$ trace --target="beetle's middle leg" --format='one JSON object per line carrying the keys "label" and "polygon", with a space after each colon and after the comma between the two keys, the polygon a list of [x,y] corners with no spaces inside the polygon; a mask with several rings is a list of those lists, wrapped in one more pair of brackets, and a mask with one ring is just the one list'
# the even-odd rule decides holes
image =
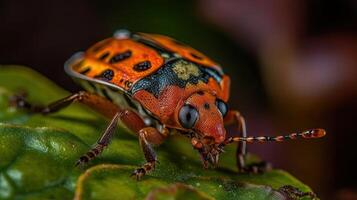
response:
{"label": "beetle's middle leg", "polygon": [[140,116],[138,116],[135,112],[126,109],[120,110],[117,107],[118,111],[115,115],[114,115],[111,121],[107,127],[92,149],[90,149],[87,153],[80,157],[76,163],[76,166],[82,164],[84,164],[88,162],[96,157],[103,151],[106,146],[108,146],[115,132],[115,130],[120,119],[125,125],[126,124],[128,128],[135,132],[136,132],[142,128],[146,126]]}
{"label": "beetle's middle leg", "polygon": [[136,176],[137,181],[138,180],[143,176],[154,169],[157,161],[156,154],[152,147],[152,145],[160,145],[165,139],[168,135],[168,129],[164,128],[160,133],[156,128],[150,127],[144,127],[146,128],[141,129],[138,134],[140,146],[144,154],[145,160],[146,158],[146,163],[132,173],[132,176]]}
{"label": "beetle's middle leg", "polygon": [[76,166],[81,165],[79,164],[84,164],[88,162],[98,156],[110,142],[112,138],[116,128],[121,115],[122,115],[122,112],[118,113],[117,112],[102,135],[92,149],[91,149],[85,154],[78,159],[75,165]]}
{"label": "beetle's middle leg", "polygon": [[[236,152],[237,165],[238,171],[243,172],[251,172],[255,173],[262,172],[269,170],[271,168],[270,164],[263,161],[264,162],[255,163],[248,165],[247,166],[245,162],[246,158],[247,150],[246,142],[244,140],[243,142],[239,142],[238,145]],[[243,116],[237,111],[233,110],[228,112],[226,117],[224,119],[226,124],[236,123],[240,137],[247,137],[246,126],[245,120]]]}

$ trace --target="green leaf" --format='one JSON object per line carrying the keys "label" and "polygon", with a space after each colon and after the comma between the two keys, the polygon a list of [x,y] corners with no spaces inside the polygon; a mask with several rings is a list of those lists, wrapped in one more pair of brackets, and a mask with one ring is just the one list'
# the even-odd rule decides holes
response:
{"label": "green leaf", "polygon": [[[236,172],[233,147],[227,148],[227,152],[222,156],[219,168],[206,170],[202,168],[197,152],[193,150],[188,139],[179,136],[171,138],[161,146],[156,148],[160,162],[154,172],[146,176],[139,182],[130,177],[131,172],[143,163],[143,156],[135,136],[122,128],[118,130],[112,142],[102,155],[93,161],[83,169],[74,167],[74,162],[94,144],[108,123],[106,119],[84,106],[75,103],[69,107],[49,116],[32,115],[9,106],[8,99],[18,91],[27,91],[31,102],[42,104],[46,104],[70,94],[44,77],[26,67],[12,66],[1,66],[0,71],[0,199],[145,199],[283,199],[283,194],[276,190],[283,185],[291,185],[298,188],[302,191],[311,191],[309,187],[299,181],[286,172],[277,169],[261,175],[240,174]],[[253,155],[251,161],[255,159]]]}

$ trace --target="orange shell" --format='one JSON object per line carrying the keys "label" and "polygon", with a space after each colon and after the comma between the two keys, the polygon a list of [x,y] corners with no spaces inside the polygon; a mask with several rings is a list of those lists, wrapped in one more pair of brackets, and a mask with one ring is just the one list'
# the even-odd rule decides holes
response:
{"label": "orange shell", "polygon": [[212,60],[200,52],[195,49],[169,37],[161,35],[155,34],[140,33],[140,35],[144,35],[143,36],[155,41],[164,47],[178,54],[184,58],[186,59],[197,63],[208,67],[211,67],[217,70],[222,71],[218,63],[216,63]]}
{"label": "orange shell", "polygon": [[[204,68],[210,68],[218,73],[222,74],[222,81],[208,84],[209,89],[213,90],[223,100],[228,100],[229,92],[229,77],[223,74],[222,70],[219,65],[198,51],[188,46],[182,44],[173,39],[165,36],[153,34],[141,33],[122,38],[112,37],[99,42],[94,45],[85,52],[80,59],[75,62],[71,59],[66,66],[66,70],[69,74],[78,78],[97,82],[117,88],[123,91],[129,92],[133,85],[140,80],[154,73],[163,66],[169,60],[173,58],[178,59],[182,58],[198,64]],[[200,88],[206,88],[201,85]],[[167,58],[168,55],[172,57]]]}
{"label": "orange shell", "polygon": [[[134,83],[144,77],[154,72],[161,67],[164,61],[162,57],[154,50],[144,45],[134,41],[130,39],[123,39],[121,40],[113,38],[110,38],[105,40],[98,43],[86,51],[83,58],[81,62],[71,68],[78,73],[86,74],[84,75],[91,78],[97,78],[103,72],[109,69],[114,71],[114,75],[109,82],[125,90],[129,90]],[[110,63],[110,58],[116,54],[124,52],[130,50],[131,54],[130,58],[114,63]],[[133,70],[133,66],[137,64],[145,61],[149,61],[151,63],[151,67],[147,70],[138,72],[138,71]]]}

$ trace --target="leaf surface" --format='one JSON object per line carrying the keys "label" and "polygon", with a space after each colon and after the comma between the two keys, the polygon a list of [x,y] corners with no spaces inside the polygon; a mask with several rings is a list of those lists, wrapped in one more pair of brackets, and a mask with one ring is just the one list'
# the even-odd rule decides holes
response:
{"label": "leaf surface", "polygon": [[[74,162],[94,144],[109,121],[87,107],[76,103],[56,113],[47,116],[35,115],[10,107],[8,103],[10,96],[20,91],[27,91],[29,101],[39,104],[46,104],[70,94],[41,75],[25,67],[13,66],[0,66],[0,199],[146,199],[271,199],[282,199],[283,195],[276,190],[283,185],[292,185],[303,191],[311,191],[310,188],[286,172],[277,169],[261,175],[239,174],[235,170],[234,147],[229,147],[222,156],[219,168],[206,170],[203,169],[196,151],[192,149],[187,139],[179,136],[171,138],[162,145],[156,148],[160,163],[155,171],[138,182],[129,176],[134,169],[144,163],[143,155],[140,150],[137,138],[122,128],[118,129],[112,142],[102,155],[82,169],[74,167]],[[251,156],[251,162],[257,158]]]}

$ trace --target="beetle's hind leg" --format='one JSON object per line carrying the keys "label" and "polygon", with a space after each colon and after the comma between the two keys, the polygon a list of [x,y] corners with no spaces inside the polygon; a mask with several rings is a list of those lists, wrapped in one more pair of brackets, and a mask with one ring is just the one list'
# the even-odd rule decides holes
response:
{"label": "beetle's hind leg", "polygon": [[17,92],[17,93],[9,97],[9,105],[12,107],[16,107],[16,108],[25,110],[31,113],[41,113],[44,108],[44,106],[40,105],[35,105],[31,103],[30,104],[27,100],[28,93],[25,91],[20,91],[22,92]]}
{"label": "beetle's hind leg", "polygon": [[64,98],[54,102],[46,106],[42,105],[36,105],[31,103],[27,101],[26,96],[27,98],[27,93],[22,92],[22,93],[17,94],[10,97],[10,105],[22,109],[29,111],[30,113],[34,113],[47,114],[56,112],[61,109],[66,107],[72,103],[73,102],[80,99],[83,95],[86,92],[81,92],[73,94]]}
{"label": "beetle's hind leg", "polygon": [[[245,141],[243,141],[238,143],[238,146],[236,152],[237,165],[238,171],[243,172],[247,172],[258,173],[268,171],[271,169],[271,164],[264,161],[247,165],[246,162],[247,147]],[[224,119],[226,124],[234,123],[237,125],[239,134],[240,134],[240,137],[247,137],[246,129],[246,125],[244,117],[237,111],[229,111]]]}
{"label": "beetle's hind leg", "polygon": [[36,105],[31,103],[26,100],[26,93],[20,93],[10,97],[10,105],[14,106],[18,108],[26,110],[32,113],[36,114],[36,113],[44,115],[54,113],[68,106],[74,102],[79,102],[91,107],[105,116],[111,119],[116,113],[120,111],[119,107],[118,107],[113,104],[108,100],[102,97],[95,94],[89,93],[84,91],[80,91],[58,100],[51,103],[46,106],[42,105]]}

